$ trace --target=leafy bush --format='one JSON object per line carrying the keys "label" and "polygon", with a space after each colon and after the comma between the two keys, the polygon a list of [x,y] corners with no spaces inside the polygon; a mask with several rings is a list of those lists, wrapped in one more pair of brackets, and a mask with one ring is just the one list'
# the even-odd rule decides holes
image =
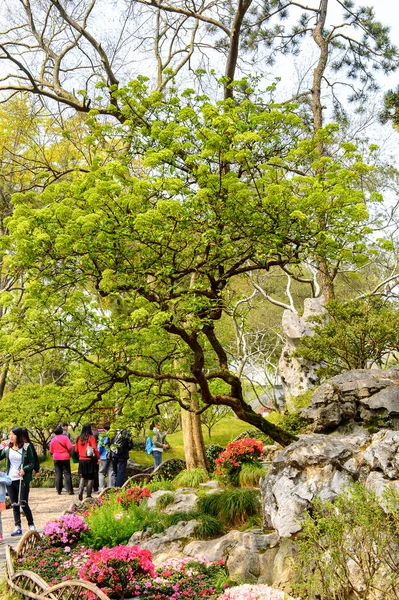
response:
{"label": "leafy bush", "polygon": [[224,527],[219,518],[204,514],[197,517],[198,523],[194,530],[194,537],[197,539],[211,539],[219,536],[224,535],[225,531]]}
{"label": "leafy bush", "polygon": [[257,464],[248,463],[244,463],[241,468],[239,475],[239,485],[242,487],[258,487],[260,478],[266,474],[266,470],[261,466]]}
{"label": "leafy bush", "polygon": [[215,470],[216,466],[215,462],[219,455],[226,449],[222,446],[214,444],[210,444],[210,445],[205,446],[206,455],[208,460],[210,472],[213,473]]}
{"label": "leafy bush", "polygon": [[241,525],[248,520],[249,517],[259,514],[260,510],[260,499],[258,490],[236,488],[238,489],[227,489],[215,494],[208,494],[203,496],[198,499],[197,507],[198,513],[212,516],[220,519],[226,527],[237,526]]}
{"label": "leafy bush", "polygon": [[157,510],[161,510],[174,503],[174,494],[170,493],[167,493],[157,498],[156,502],[156,506]]}
{"label": "leafy bush", "polygon": [[152,481],[168,480],[172,480],[182,471],[186,468],[185,461],[175,458],[164,461],[157,470],[152,479]]}
{"label": "leafy bush", "polygon": [[[272,423],[278,426],[286,431],[291,434],[296,435],[303,433],[307,431],[309,425],[307,421],[300,416],[296,411],[291,413],[284,414],[278,413],[272,413],[268,416],[268,420]],[[311,390],[312,394],[315,390]]]}
{"label": "leafy bush", "polygon": [[222,481],[227,484],[238,485],[239,481],[239,475],[242,465],[246,463],[256,464],[259,468],[261,466],[259,460],[263,452],[263,443],[253,438],[243,438],[243,439],[231,442],[227,445],[226,450],[222,452],[216,460],[216,469],[215,473],[219,476]]}
{"label": "leafy bush", "polygon": [[151,560],[151,554],[149,550],[141,549],[137,546],[128,547],[122,545],[112,548],[103,548],[97,552],[88,551],[88,559],[81,567],[79,573],[80,578],[91,582],[95,584],[111,598],[118,598],[123,599],[126,593],[129,595],[136,595],[137,585],[142,580],[149,575],[152,577],[155,575],[155,567]]}
{"label": "leafy bush", "polygon": [[180,473],[174,478],[173,483],[176,488],[181,487],[185,487],[198,488],[200,483],[203,483],[209,480],[209,475],[205,469],[196,468],[189,471],[185,470]]}
{"label": "leafy bush", "polygon": [[299,554],[295,561],[295,591],[306,597],[317,596],[320,600],[359,598],[383,598],[387,600],[397,599],[399,585],[399,494],[393,494],[385,497],[384,502],[389,506],[389,513],[384,512],[375,495],[360,484],[356,484],[339,495],[334,502],[322,502],[319,498],[313,502],[311,511],[304,520],[302,533],[298,540]]}
{"label": "leafy bush", "polygon": [[127,543],[133,533],[138,531],[151,529],[152,533],[158,533],[164,530],[166,521],[163,514],[153,510],[149,510],[146,504],[138,505],[132,501],[126,510],[118,503],[115,494],[100,506],[96,506],[91,510],[87,511],[86,521],[89,526],[90,531],[83,536],[83,541],[90,547],[96,550],[104,546],[111,547]]}

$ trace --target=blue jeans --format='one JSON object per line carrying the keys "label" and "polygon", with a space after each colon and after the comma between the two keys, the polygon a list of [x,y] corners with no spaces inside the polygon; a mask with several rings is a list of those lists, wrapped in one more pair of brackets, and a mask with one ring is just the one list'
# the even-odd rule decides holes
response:
{"label": "blue jeans", "polygon": [[155,450],[153,450],[154,465],[154,469],[156,469],[162,462],[162,452]]}

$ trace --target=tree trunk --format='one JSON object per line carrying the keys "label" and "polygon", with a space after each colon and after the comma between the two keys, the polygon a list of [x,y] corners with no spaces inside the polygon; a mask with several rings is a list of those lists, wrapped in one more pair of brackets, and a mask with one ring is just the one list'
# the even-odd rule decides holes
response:
{"label": "tree trunk", "polygon": [[0,374],[0,400],[3,398],[6,384],[8,372],[8,367],[9,369],[8,363],[3,369]]}
{"label": "tree trunk", "polygon": [[[200,415],[181,409],[181,415],[182,427],[185,458],[187,470],[191,470],[195,468],[200,468],[208,470],[207,460],[205,451],[205,447],[200,419]],[[188,405],[194,410],[198,410],[199,407],[195,384],[186,384],[187,387],[180,386],[180,396],[183,402]]]}

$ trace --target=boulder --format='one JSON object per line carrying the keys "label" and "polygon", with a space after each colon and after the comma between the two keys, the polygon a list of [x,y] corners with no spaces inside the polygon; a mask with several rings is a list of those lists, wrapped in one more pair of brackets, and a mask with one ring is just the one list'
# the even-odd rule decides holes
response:
{"label": "boulder", "polygon": [[195,519],[188,521],[182,521],[166,529],[163,533],[151,535],[151,532],[146,532],[140,531],[133,534],[128,542],[128,546],[138,545],[142,548],[150,550],[156,564],[160,564],[168,558],[181,555],[184,547],[192,536],[193,537],[195,528],[198,523]]}
{"label": "boulder", "polygon": [[353,370],[336,376],[318,388],[312,396],[309,407],[299,410],[301,416],[309,422],[312,430],[318,433],[324,433],[336,431],[349,424],[360,424],[365,427],[370,426],[386,427],[399,426],[399,369],[391,368],[387,370],[374,369],[370,370]]}
{"label": "boulder", "polygon": [[[275,532],[266,534],[259,530],[254,530],[243,532],[233,530],[220,538],[213,540],[193,541],[186,545],[183,551],[186,556],[197,557],[204,557],[211,561],[225,560],[230,578],[234,581],[257,582],[260,577],[269,577],[273,570],[273,560],[278,551],[279,535]],[[268,561],[264,558],[268,552]]]}
{"label": "boulder", "polygon": [[387,486],[399,490],[399,431],[382,431],[372,436],[363,430],[358,433],[349,436],[313,434],[304,436],[299,440],[283,450],[273,461],[268,472],[260,481],[260,488],[262,496],[264,523],[266,529],[274,528],[281,537],[289,537],[301,530],[301,522],[313,499],[332,500],[348,485],[360,480],[381,497]]}

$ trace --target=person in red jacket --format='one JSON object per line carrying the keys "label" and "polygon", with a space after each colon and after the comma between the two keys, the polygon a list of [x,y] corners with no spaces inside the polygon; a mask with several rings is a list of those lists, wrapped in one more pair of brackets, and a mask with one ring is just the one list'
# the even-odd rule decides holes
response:
{"label": "person in red jacket", "polygon": [[70,457],[72,450],[72,444],[69,438],[64,433],[63,429],[60,425],[55,428],[54,433],[55,434],[50,443],[49,449],[54,461],[55,477],[55,485],[58,495],[60,495],[63,487],[63,475],[64,479],[65,488],[70,495],[74,495],[71,474]]}
{"label": "person in red jacket", "polygon": [[93,489],[93,483],[95,475],[95,468],[100,458],[95,439],[92,432],[90,423],[82,426],[82,432],[78,437],[75,444],[75,451],[79,457],[79,470],[81,478],[79,485],[79,493],[78,497],[81,502],[83,499],[83,492],[86,485],[87,497],[91,497]]}

